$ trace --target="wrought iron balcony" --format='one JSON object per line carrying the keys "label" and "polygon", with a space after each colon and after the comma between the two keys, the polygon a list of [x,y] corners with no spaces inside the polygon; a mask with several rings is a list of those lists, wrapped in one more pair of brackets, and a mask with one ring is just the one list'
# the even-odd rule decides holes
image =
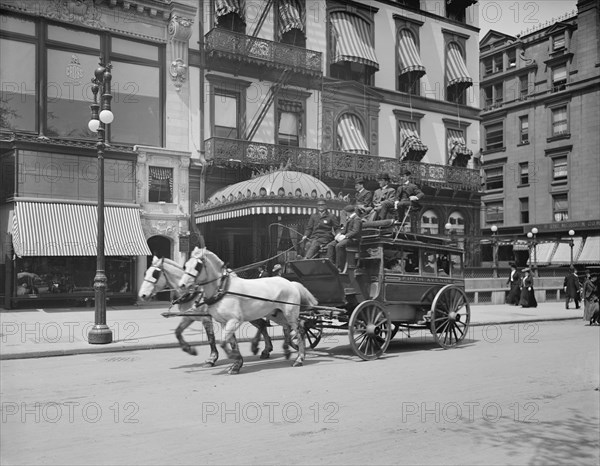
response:
{"label": "wrought iron balcony", "polygon": [[320,150],[292,146],[269,144],[260,142],[214,137],[205,141],[205,157],[207,161],[219,166],[246,166],[258,168],[264,168],[284,166],[306,173],[320,175]]}
{"label": "wrought iron balcony", "polygon": [[215,69],[225,65],[224,60],[244,65],[244,72],[248,71],[247,65],[258,64],[264,73],[266,64],[268,68],[278,70],[291,69],[295,75],[299,73],[315,77],[322,77],[322,56],[320,52],[250,36],[219,28],[214,28],[205,35],[205,46],[208,66]]}
{"label": "wrought iron balcony", "polygon": [[414,181],[422,186],[430,186],[438,188],[444,188],[477,192],[481,190],[481,179],[479,170],[444,165],[430,164],[412,161],[401,161],[395,158],[362,155],[336,151],[329,151],[321,154],[321,174],[333,178],[374,178],[380,173],[387,173],[392,178],[399,179],[400,173],[405,170],[409,170],[412,174]]}

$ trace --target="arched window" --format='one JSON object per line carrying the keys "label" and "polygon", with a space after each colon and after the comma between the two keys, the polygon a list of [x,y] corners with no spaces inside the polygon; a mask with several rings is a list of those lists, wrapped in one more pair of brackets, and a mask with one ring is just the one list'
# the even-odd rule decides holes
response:
{"label": "arched window", "polygon": [[439,234],[439,222],[437,214],[432,210],[428,210],[423,213],[421,220],[421,233],[435,235]]}

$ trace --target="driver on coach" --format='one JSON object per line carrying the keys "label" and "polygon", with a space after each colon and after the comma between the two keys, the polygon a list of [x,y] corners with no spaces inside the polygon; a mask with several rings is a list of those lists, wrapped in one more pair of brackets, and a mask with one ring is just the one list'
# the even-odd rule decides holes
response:
{"label": "driver on coach", "polygon": [[327,210],[324,198],[317,201],[317,208],[318,212],[311,215],[308,222],[302,241],[308,240],[306,247],[306,251],[305,258],[310,259],[317,255],[321,247],[325,246],[334,239],[333,231],[340,226],[338,218]]}

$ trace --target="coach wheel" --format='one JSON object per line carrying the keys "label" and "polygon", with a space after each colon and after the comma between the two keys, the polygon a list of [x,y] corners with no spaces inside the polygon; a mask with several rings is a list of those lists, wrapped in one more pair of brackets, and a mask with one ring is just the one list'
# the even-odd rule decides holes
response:
{"label": "coach wheel", "polygon": [[377,358],[384,354],[390,342],[393,331],[393,326],[388,312],[376,301],[364,301],[356,307],[352,314],[348,325],[350,345],[355,353],[364,360],[372,360]]}
{"label": "coach wheel", "polygon": [[[309,317],[303,319],[304,321],[305,345],[311,349],[315,349],[321,340],[322,336],[322,319],[318,317]],[[297,334],[291,339],[291,345],[293,349],[298,350],[297,339]]]}
{"label": "coach wheel", "polygon": [[438,291],[432,303],[431,310],[431,318],[430,329],[436,342],[445,349],[456,346],[466,336],[470,320],[470,306],[465,292],[460,288],[454,285],[446,285]]}

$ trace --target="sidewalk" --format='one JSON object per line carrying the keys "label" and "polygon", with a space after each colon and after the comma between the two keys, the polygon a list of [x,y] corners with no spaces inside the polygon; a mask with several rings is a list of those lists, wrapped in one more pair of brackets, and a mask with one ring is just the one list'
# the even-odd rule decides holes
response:
{"label": "sidewalk", "polygon": [[[87,336],[94,323],[94,308],[61,308],[5,310],[0,309],[0,359],[4,360],[92,353],[113,352],[162,348],[173,348],[179,346],[174,333],[181,319],[177,317],[167,319],[160,315],[169,309],[169,303],[150,303],[140,306],[107,306],[107,324],[113,333],[113,343],[101,345],[88,344]],[[576,319],[582,320],[583,309],[575,310],[572,303],[570,309],[566,310],[563,302],[539,303],[539,307],[534,309],[505,305],[471,305],[471,325],[475,326]],[[208,341],[201,322],[194,322],[184,333],[184,338],[192,345],[206,345]],[[238,341],[247,341],[255,335],[256,329],[245,322],[236,334]],[[270,337],[277,339],[282,338],[281,326],[273,326],[268,329]],[[216,337],[221,338],[220,326],[215,325]]]}

